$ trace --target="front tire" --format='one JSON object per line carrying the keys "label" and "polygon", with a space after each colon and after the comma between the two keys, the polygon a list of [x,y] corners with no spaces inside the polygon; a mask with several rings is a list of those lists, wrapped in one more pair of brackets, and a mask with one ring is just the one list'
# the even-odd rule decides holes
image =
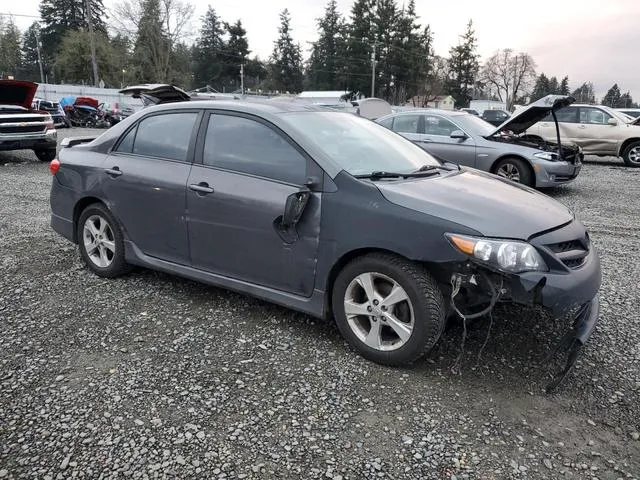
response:
{"label": "front tire", "polygon": [[55,148],[53,149],[44,149],[34,150],[34,152],[39,161],[44,162],[49,162],[53,160],[56,156],[57,152]]}
{"label": "front tire", "polygon": [[496,165],[493,173],[503,178],[531,187],[535,187],[534,177],[528,164],[523,160],[516,158],[506,158],[499,161]]}
{"label": "front tire", "polygon": [[445,305],[443,296],[436,282],[424,267],[391,254],[370,254],[358,258],[347,264],[339,274],[333,287],[332,298],[333,313],[338,327],[346,340],[364,358],[381,364],[395,366],[413,362],[433,347],[441,336],[445,323]]}
{"label": "front tire", "polygon": [[626,147],[622,155],[623,160],[626,165],[630,167],[640,167],[640,141],[635,141]]}
{"label": "front tire", "polygon": [[96,203],[88,206],[81,214],[77,224],[77,236],[81,257],[88,267],[97,275],[101,277],[112,278],[117,277],[129,272],[132,268],[125,262],[124,237],[114,217],[104,205]]}

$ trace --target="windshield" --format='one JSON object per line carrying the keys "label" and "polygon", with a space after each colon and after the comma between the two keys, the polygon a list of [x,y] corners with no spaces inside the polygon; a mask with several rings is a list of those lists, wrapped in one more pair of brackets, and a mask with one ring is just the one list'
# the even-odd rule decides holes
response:
{"label": "windshield", "polygon": [[495,126],[487,122],[481,118],[470,114],[465,115],[459,115],[455,117],[455,122],[459,124],[467,133],[473,136],[487,136],[492,134],[496,130]]}
{"label": "windshield", "polygon": [[376,171],[407,173],[412,172],[426,165],[440,166],[437,160],[412,142],[376,123],[353,114],[336,112],[297,112],[283,114],[290,126],[312,140],[321,151],[351,175],[361,175]]}

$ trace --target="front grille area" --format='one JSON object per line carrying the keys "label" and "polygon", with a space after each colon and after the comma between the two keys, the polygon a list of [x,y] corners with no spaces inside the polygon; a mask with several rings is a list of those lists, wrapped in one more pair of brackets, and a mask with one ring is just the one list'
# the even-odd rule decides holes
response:
{"label": "front grille area", "polygon": [[0,124],[11,123],[42,123],[46,117],[42,116],[31,116],[9,115],[0,116]]}
{"label": "front grille area", "polygon": [[567,268],[574,269],[578,268],[583,265],[589,252],[589,241],[587,236],[583,239],[578,239],[546,245]]}
{"label": "front grille area", "polygon": [[42,124],[35,124],[37,125],[15,126],[4,126],[0,125],[0,134],[5,134],[28,133],[41,133],[45,131],[46,127]]}

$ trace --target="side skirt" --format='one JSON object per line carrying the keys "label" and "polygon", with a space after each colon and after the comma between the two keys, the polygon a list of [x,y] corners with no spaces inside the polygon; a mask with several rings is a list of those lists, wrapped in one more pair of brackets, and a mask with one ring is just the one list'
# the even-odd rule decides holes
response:
{"label": "side skirt", "polygon": [[316,289],[310,297],[304,297],[220,275],[201,270],[188,266],[176,264],[148,256],[141,252],[138,247],[129,240],[125,240],[125,258],[128,263],[167,273],[176,275],[214,286],[223,288],[254,297],[319,318],[325,318],[325,292]]}

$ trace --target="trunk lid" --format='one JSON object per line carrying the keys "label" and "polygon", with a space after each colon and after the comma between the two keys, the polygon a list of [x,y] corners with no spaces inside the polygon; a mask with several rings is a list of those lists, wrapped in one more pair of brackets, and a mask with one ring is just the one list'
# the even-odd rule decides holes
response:
{"label": "trunk lid", "polygon": [[127,87],[118,92],[122,94],[130,95],[134,98],[140,98],[145,106],[183,101],[187,101],[191,99],[188,93],[181,89],[175,86],[167,84],[143,84]]}

